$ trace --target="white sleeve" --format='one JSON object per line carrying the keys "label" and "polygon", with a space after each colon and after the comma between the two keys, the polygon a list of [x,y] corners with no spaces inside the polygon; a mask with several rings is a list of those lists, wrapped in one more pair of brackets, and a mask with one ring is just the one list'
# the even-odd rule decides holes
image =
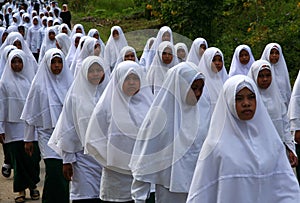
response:
{"label": "white sleeve", "polygon": [[76,162],[76,157],[75,153],[70,153],[63,151],[62,150],[62,154],[63,164]]}
{"label": "white sleeve", "polygon": [[36,141],[37,139],[36,135],[35,126],[29,125],[26,121],[25,124],[24,136],[24,140],[25,142],[29,142]]}
{"label": "white sleeve", "polygon": [[133,200],[134,198],[135,203],[145,203],[146,201],[146,199],[148,199],[150,195],[150,192],[151,184],[147,182],[142,182],[135,179],[134,179],[132,183],[131,191],[132,195]]}

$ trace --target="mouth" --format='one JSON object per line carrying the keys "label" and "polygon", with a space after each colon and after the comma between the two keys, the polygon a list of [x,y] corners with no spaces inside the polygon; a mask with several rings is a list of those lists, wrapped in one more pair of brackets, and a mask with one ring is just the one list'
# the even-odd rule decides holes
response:
{"label": "mouth", "polygon": [[246,115],[250,115],[254,112],[252,110],[248,109],[244,110],[241,112]]}

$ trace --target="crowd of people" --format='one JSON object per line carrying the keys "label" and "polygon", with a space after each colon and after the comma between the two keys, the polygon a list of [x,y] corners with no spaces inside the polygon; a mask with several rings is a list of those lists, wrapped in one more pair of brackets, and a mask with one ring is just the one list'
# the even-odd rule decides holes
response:
{"label": "crowd of people", "polygon": [[225,67],[223,53],[218,47],[210,47],[204,38],[196,38],[190,48],[183,42],[174,43],[171,27],[162,26],[156,35],[147,40],[142,54],[139,58],[134,47],[129,46],[122,28],[118,25],[112,26],[108,40],[104,44],[97,29],[93,28],[86,32],[82,24],[71,25],[71,14],[66,4],[60,8],[56,2],[40,1],[29,1],[21,3],[10,0],[2,6],[0,25],[0,137],[4,152],[3,176],[10,177],[13,170],[13,191],[16,195],[15,202],[26,202],[26,189],[34,201],[40,199],[40,192],[37,188],[40,178],[40,160],[45,162],[45,179],[41,197],[43,203],[118,202],[196,203],[231,202],[253,202],[300,203],[300,168],[298,162],[300,151],[300,73],[292,89],[282,47],[277,43],[270,43],[265,46],[260,59],[254,59],[250,46],[243,44],[236,47],[228,73]]}

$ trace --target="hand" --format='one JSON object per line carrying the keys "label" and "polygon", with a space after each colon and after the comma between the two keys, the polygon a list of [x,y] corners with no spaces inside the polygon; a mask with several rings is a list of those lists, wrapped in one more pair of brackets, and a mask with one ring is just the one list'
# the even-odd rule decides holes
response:
{"label": "hand", "polygon": [[73,172],[72,164],[70,163],[65,163],[67,164],[63,164],[63,174],[66,180],[70,181],[72,180]]}
{"label": "hand", "polygon": [[24,149],[25,147],[25,151],[29,156],[33,156],[32,155],[34,151],[34,149],[33,142],[25,142]]}
{"label": "hand", "polygon": [[297,144],[300,144],[300,130],[298,130],[295,132],[295,136],[294,139],[296,143],[297,141]]}
{"label": "hand", "polygon": [[287,149],[288,153],[288,158],[291,165],[291,167],[296,167],[298,164],[298,159],[295,155],[291,150]]}
{"label": "hand", "polygon": [[1,133],[0,136],[0,143],[3,144],[4,144],[5,137],[5,133]]}

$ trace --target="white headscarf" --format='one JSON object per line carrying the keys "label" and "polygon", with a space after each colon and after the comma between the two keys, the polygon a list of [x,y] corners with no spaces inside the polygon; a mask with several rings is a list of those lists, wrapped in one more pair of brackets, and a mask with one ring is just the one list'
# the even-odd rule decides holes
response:
{"label": "white headscarf", "polygon": [[17,49],[17,47],[13,45],[7,45],[5,48],[4,46],[2,50],[1,48],[0,63],[0,77],[2,76],[5,66],[6,63],[10,52],[15,49]]}
{"label": "white headscarf", "polygon": [[49,26],[45,32],[45,35],[43,41],[41,45],[40,52],[40,56],[42,56],[42,57],[39,57],[39,62],[40,64],[43,58],[43,55],[44,56],[47,51],[48,50],[52,48],[56,48],[56,41],[54,40],[50,40],[49,38],[49,34],[50,32],[54,32],[56,36],[57,32],[57,28],[56,30],[55,26],[51,26],[50,28]]}
{"label": "white headscarf", "polygon": [[269,43],[265,48],[261,57],[261,59],[266,60],[270,62],[269,56],[270,56],[271,49],[274,48],[278,50],[279,52],[279,59],[277,63],[275,64],[271,64],[271,67],[274,69],[275,75],[273,79],[276,81],[278,87],[280,87],[280,91],[286,105],[286,107],[288,107],[290,99],[291,93],[291,87],[288,70],[282,50],[281,46],[277,43]]}
{"label": "white headscarf", "polygon": [[119,56],[116,62],[115,68],[117,67],[119,63],[123,62],[126,54],[129,52],[135,53],[134,54],[135,58],[135,62],[138,63],[139,63],[136,53],[135,49],[133,47],[129,46],[126,46],[122,48],[120,52]]}
{"label": "white headscarf", "polygon": [[[202,57],[199,63],[198,68],[200,72],[201,72],[205,75],[206,81],[206,85],[212,106],[213,110],[224,82],[226,81],[228,77],[227,72],[224,65],[224,58],[222,53],[220,49],[213,47],[209,47],[211,48],[207,48]],[[222,58],[223,64],[223,68],[219,72],[215,72],[212,67],[213,59],[215,55],[220,55]]]}
{"label": "white headscarf", "polygon": [[147,71],[146,67],[147,63],[148,56],[150,52],[151,47],[150,47],[151,42],[152,44],[151,46],[153,45],[156,38],[154,37],[150,37],[147,41],[145,46],[144,47],[143,52],[140,58],[140,65],[144,67],[146,70]]}
{"label": "white headscarf", "polygon": [[[290,125],[290,130],[295,132],[296,130],[300,130],[300,92],[300,72],[299,70],[298,75],[294,84],[292,93],[288,110],[288,118],[289,116],[291,127]],[[297,144],[299,144],[298,142]]]}
{"label": "white headscarf", "polygon": [[80,39],[74,55],[73,58],[73,60],[71,64],[70,65],[70,69],[73,74],[75,73],[75,72],[77,61],[79,58],[79,56],[82,50],[84,43],[86,39],[91,38],[88,36],[82,36]]}
{"label": "white headscarf", "polygon": [[[97,40],[97,39],[91,37],[87,37],[85,40],[81,50],[77,58],[76,62],[76,66],[74,67],[75,66],[70,67],[70,68],[73,73],[74,70],[74,75],[75,77],[80,70],[82,65],[82,62],[86,57],[95,55],[95,53],[94,52],[96,43],[100,43]],[[100,57],[99,55],[98,57]],[[73,69],[74,68],[76,69]]]}
{"label": "white headscarf", "polygon": [[70,37],[71,39],[75,33],[76,35],[76,30],[77,28],[81,28],[82,32],[82,35],[85,36],[86,35],[85,32],[84,28],[82,24],[75,24],[73,27]]}
{"label": "white headscarf", "polygon": [[[10,52],[6,65],[5,65],[3,74],[0,81],[0,121],[15,122],[22,122],[20,118],[30,86],[33,78],[35,74],[34,70],[29,66],[28,59],[23,51],[18,49],[15,49]],[[14,72],[11,67],[11,61],[16,57],[22,59],[23,65],[23,69],[19,72]]]}
{"label": "white headscarf", "polygon": [[83,36],[82,33],[76,33],[76,35],[75,33],[71,39],[71,44],[67,55],[66,56],[66,62],[69,67],[71,67],[71,65],[73,61],[74,56],[76,52],[75,41],[77,37],[81,38]]}
{"label": "white headscarf", "polygon": [[[299,186],[295,176],[286,155],[286,150],[264,106],[257,88],[252,79],[243,75],[237,75],[228,79],[225,83],[222,89],[213,114],[208,134],[206,139],[202,147],[194,174],[192,183],[187,200],[188,203],[196,203],[201,202],[205,203],[218,202],[255,202],[259,203],[272,202],[283,202],[296,203],[300,201],[300,195]],[[237,115],[235,104],[235,97],[237,92],[244,87],[250,88],[256,96],[256,110],[254,116],[251,120],[240,120]]]}
{"label": "white headscarf", "polygon": [[67,34],[63,33],[59,33],[59,34],[55,36],[55,38],[57,41],[65,57],[66,56],[67,56],[71,43],[71,41]]}
{"label": "white headscarf", "polygon": [[71,31],[67,24],[65,23],[61,23],[63,24],[59,25],[58,29],[58,33],[62,33],[62,29],[65,28],[68,30],[67,36],[70,37],[71,33]]}
{"label": "white headscarf", "polygon": [[163,41],[162,36],[163,38],[164,33],[167,33],[167,31],[170,35],[170,40],[169,42],[173,45],[174,45],[173,38],[173,33],[170,27],[166,26],[162,26],[164,27],[161,27],[157,34],[157,35],[153,44],[150,49],[148,56],[146,60],[146,69],[148,70],[153,61],[155,55],[160,45]]}
{"label": "white headscarf", "polygon": [[288,147],[292,151],[296,154],[295,149],[295,145],[293,141],[293,137],[290,132],[289,123],[287,115],[287,109],[281,96],[280,91],[276,83],[273,78],[274,71],[271,67],[271,65],[268,61],[264,60],[258,60],[253,63],[249,71],[248,76],[253,79],[257,86],[257,81],[258,75],[260,71],[266,69],[271,71],[272,79],[270,86],[266,89],[262,89],[258,87],[262,100],[267,110],[276,129],[281,139]]}
{"label": "white headscarf", "polygon": [[0,48],[2,44],[2,37],[5,32],[6,32],[6,28],[2,27],[0,27]]}
{"label": "white headscarf", "polygon": [[199,79],[204,80],[204,75],[197,71],[196,65],[190,62],[182,62],[177,65],[168,71],[166,79],[161,89],[155,98],[145,118],[138,134],[130,164],[134,178],[140,181],[161,185],[173,192],[182,192],[187,193],[189,189],[197,159],[203,142],[207,134],[200,131],[204,129],[201,126],[200,117],[205,116],[205,112],[202,111],[197,104],[191,105],[186,102],[188,92],[191,91],[191,86],[194,80]]}
{"label": "white headscarf", "polygon": [[[86,151],[90,154],[103,166],[120,173],[131,174],[131,171],[128,165],[130,160],[132,151],[139,128],[152,102],[152,98],[151,89],[144,83],[145,81],[142,75],[142,69],[136,62],[130,61],[125,61],[119,64],[96,106],[90,119],[86,133]],[[139,92],[132,96],[128,96],[122,91],[122,86],[127,76],[132,73],[133,73],[139,76],[141,85]]]}
{"label": "white headscarf", "polygon": [[[188,49],[185,43],[182,43],[180,42],[178,43],[174,46],[175,50],[175,55],[177,55],[177,57],[179,61],[179,62],[186,61],[187,59],[187,57],[189,53]],[[182,59],[181,60],[177,54],[177,51],[181,49],[184,50],[185,54],[186,54],[184,58]]]}
{"label": "white headscarf", "polygon": [[190,50],[187,57],[186,61],[191,62],[192,62],[197,65],[199,64],[200,60],[203,55],[203,52],[201,56],[200,53],[200,47],[203,43],[206,47],[207,50],[208,46],[207,41],[203,38],[196,38],[193,42]]}
{"label": "white headscarf", "polygon": [[87,35],[91,37],[95,37],[94,36],[97,32],[99,36],[97,40],[100,42],[101,48],[101,55],[100,55],[103,59],[104,57],[105,49],[105,45],[100,36],[100,34],[98,30],[93,28],[94,29],[90,29]]}
{"label": "white headscarf", "polygon": [[[105,62],[109,67],[114,68],[114,66],[121,50],[124,47],[128,45],[124,34],[123,31],[120,26],[114,26],[111,28],[111,32],[108,40],[106,44],[105,50],[104,57]],[[119,37],[116,41],[113,37],[113,31],[116,30],[117,30],[119,34]]]}
{"label": "white headscarf", "polygon": [[[38,71],[35,76],[28,94],[21,118],[21,119],[26,121],[30,125],[41,127],[45,129],[50,129],[55,127],[57,120],[62,109],[65,96],[70,86],[73,81],[73,76],[69,69],[65,65],[63,54],[60,50],[56,48],[52,48],[47,51],[40,64]],[[63,68],[60,74],[56,75],[52,73],[51,68],[51,60],[56,57],[59,57],[63,59]]]}
{"label": "white headscarf", "polygon": [[[109,70],[105,68],[103,59],[99,57],[93,56],[88,56],[83,62],[81,69],[70,88],[66,96],[63,108],[55,128],[51,137],[48,144],[54,150],[61,155],[63,151],[71,153],[74,153],[82,150],[84,146],[85,142],[85,135],[88,122],[93,111],[99,98],[103,92],[109,80]],[[104,79],[99,85],[95,85],[91,84],[88,80],[88,74],[89,68],[95,63],[100,65],[105,73]]]}
{"label": "white headscarf", "polygon": [[[255,60],[250,47],[247,45],[243,44],[236,47],[234,54],[232,58],[231,67],[230,65],[229,75],[230,77],[234,75],[242,74],[243,75],[247,75],[250,68],[252,64]],[[248,63],[244,65],[244,64],[241,63],[239,57],[240,53],[243,49],[244,50],[248,52],[250,57],[250,59]]]}
{"label": "white headscarf", "polygon": [[[178,61],[176,56],[174,47],[172,43],[168,41],[163,41],[159,46],[157,50],[152,63],[147,73],[147,74],[146,78],[149,84],[152,85],[153,93],[155,94],[158,92],[162,85],[166,77],[166,74],[169,69],[178,64]],[[169,64],[165,64],[162,60],[162,55],[164,51],[166,48],[170,48],[172,50],[173,58],[171,63]]]}
{"label": "white headscarf", "polygon": [[34,57],[31,51],[23,37],[19,32],[11,32],[7,37],[5,41],[0,48],[0,50],[3,50],[3,48],[9,45],[13,45],[16,40],[20,41],[22,46],[22,50],[25,52],[28,59],[29,64],[30,64],[29,66],[34,69],[35,73],[37,71],[38,67],[38,65],[35,58]]}

